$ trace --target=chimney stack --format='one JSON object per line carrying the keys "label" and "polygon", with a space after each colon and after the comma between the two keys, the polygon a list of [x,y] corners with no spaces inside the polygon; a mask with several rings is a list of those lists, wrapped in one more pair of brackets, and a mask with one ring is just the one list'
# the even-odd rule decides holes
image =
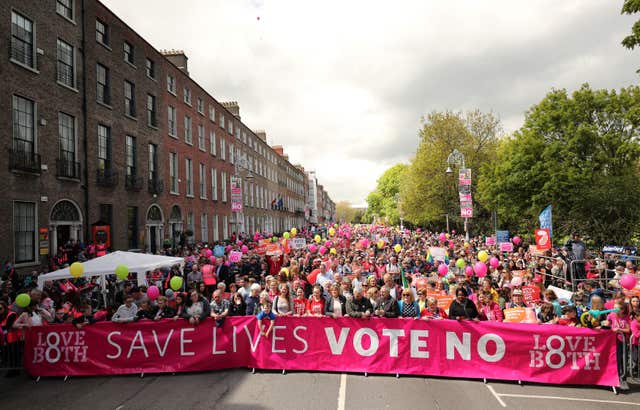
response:
{"label": "chimney stack", "polygon": [[176,50],[170,49],[172,50],[161,50],[160,52],[172,63],[182,71],[189,76],[188,67],[188,58],[183,50]]}
{"label": "chimney stack", "polygon": [[255,130],[254,132],[257,137],[261,140],[266,143],[267,141],[266,133],[265,130]]}
{"label": "chimney stack", "polygon": [[229,101],[231,102],[223,102],[221,103],[227,110],[231,112],[231,114],[235,116],[238,120],[242,120],[241,119],[239,112],[239,107],[238,102],[234,101]]}

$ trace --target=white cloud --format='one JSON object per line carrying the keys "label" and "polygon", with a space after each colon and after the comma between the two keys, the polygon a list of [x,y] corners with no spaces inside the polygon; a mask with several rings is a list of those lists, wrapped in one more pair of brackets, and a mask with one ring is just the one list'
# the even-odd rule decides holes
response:
{"label": "white cloud", "polygon": [[620,42],[633,23],[634,17],[620,16],[620,3],[596,0],[484,1],[374,1],[228,0],[175,2],[167,0],[104,0],[105,4],[157,48],[183,48],[189,57],[190,75],[219,100],[238,100],[243,121],[253,129],[265,129],[271,143],[283,145],[292,160],[314,170],[334,200],[346,199],[360,205],[386,167],[409,159],[416,149],[420,116],[432,110],[491,109],[502,118],[507,132],[521,126],[524,111],[541,99],[552,87],[572,90],[589,81],[593,87],[616,88],[636,83],[637,55],[622,48]]}

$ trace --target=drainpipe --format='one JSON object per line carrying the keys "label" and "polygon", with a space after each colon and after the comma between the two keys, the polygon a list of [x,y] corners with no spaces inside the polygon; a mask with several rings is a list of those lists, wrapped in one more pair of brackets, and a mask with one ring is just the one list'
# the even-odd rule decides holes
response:
{"label": "drainpipe", "polygon": [[84,211],[85,215],[84,234],[84,243],[87,244],[90,238],[89,221],[89,197],[88,148],[88,138],[87,134],[88,130],[87,109],[87,73],[86,38],[85,31],[86,27],[85,22],[85,0],[81,0],[81,7],[82,11],[81,15],[82,41],[82,69],[83,73],[82,78],[83,89],[82,96],[82,109],[83,119],[84,169],[83,175],[84,183],[82,186],[84,195]]}

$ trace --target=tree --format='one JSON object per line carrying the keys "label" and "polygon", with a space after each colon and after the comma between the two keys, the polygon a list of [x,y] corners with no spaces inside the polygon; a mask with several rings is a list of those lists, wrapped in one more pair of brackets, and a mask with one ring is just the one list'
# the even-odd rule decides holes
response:
{"label": "tree", "polygon": [[[432,112],[422,119],[422,128],[419,133],[420,142],[415,155],[411,162],[401,189],[401,195],[406,219],[416,225],[428,226],[439,230],[445,228],[445,214],[449,215],[451,227],[460,230],[463,224],[460,215],[457,177],[445,174],[448,156],[455,148],[464,154],[466,167],[472,169],[472,179],[476,181],[480,173],[480,166],[494,155],[501,128],[499,119],[493,113],[483,113],[477,110],[465,113],[448,111],[444,112]],[[478,230],[483,230],[490,225],[490,213],[474,197],[474,217],[471,221]]]}
{"label": "tree", "polygon": [[336,205],[336,212],[337,220],[349,223],[353,223],[357,213],[357,209],[353,207],[349,201],[339,201]]}
{"label": "tree", "polygon": [[569,96],[566,90],[552,90],[545,98],[526,113],[524,125],[512,137],[501,142],[495,160],[484,165],[478,185],[480,201],[499,210],[499,219],[511,229],[530,232],[538,226],[538,213],[549,204],[553,205],[555,238],[577,229],[598,244],[606,242],[626,244],[640,221],[640,189],[638,185],[640,149],[638,142],[640,128],[640,87],[630,87],[619,91],[593,90],[586,84]]}
{"label": "tree", "polygon": [[399,224],[399,217],[400,187],[408,167],[406,164],[397,164],[384,172],[382,176],[377,181],[377,185],[376,190],[372,191],[367,197],[367,209],[364,218],[371,218],[375,215],[382,218],[386,218],[389,223],[394,224]]}

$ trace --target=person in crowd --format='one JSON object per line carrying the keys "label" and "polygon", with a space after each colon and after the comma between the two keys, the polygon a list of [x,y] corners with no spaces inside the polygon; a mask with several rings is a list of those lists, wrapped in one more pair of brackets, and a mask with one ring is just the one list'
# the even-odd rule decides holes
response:
{"label": "person in crowd", "polygon": [[477,308],[480,321],[489,321],[502,322],[504,318],[502,310],[497,302],[493,298],[493,294],[489,291],[480,291],[478,297],[478,304]]}
{"label": "person in crowd", "polygon": [[312,316],[319,317],[324,316],[325,308],[325,300],[322,296],[323,290],[320,285],[315,285],[311,296],[308,300],[306,310],[306,316]]}
{"label": "person in crowd", "polygon": [[457,288],[456,291],[456,298],[452,302],[449,308],[448,316],[452,319],[457,320],[470,320],[479,321],[478,317],[479,315],[476,306],[473,302],[468,299],[467,291],[463,288]]}
{"label": "person in crowd", "polygon": [[94,318],[91,305],[86,304],[82,306],[82,314],[73,319],[72,323],[76,328],[81,329],[85,326],[96,322],[96,319]]}
{"label": "person in crowd", "polygon": [[229,308],[229,316],[242,316],[246,315],[246,304],[242,295],[239,291],[234,293],[231,300]]}
{"label": "person in crowd", "polygon": [[257,283],[253,283],[250,287],[249,295],[245,298],[246,310],[246,315],[252,316],[256,315],[259,311],[259,307],[261,286]]}
{"label": "person in crowd", "polygon": [[540,310],[538,314],[538,323],[543,324],[556,324],[559,318],[555,313],[555,309],[552,303],[546,302],[541,305]]}
{"label": "person in crowd", "polygon": [[625,346],[631,332],[631,324],[629,316],[629,308],[625,301],[623,296],[615,301],[614,308],[615,311],[608,314],[607,319],[611,329],[616,335],[617,363],[619,376],[622,378],[625,372],[624,364]]}
{"label": "person in crowd", "polygon": [[366,296],[369,300],[371,303],[374,310],[377,308],[377,301],[379,298],[379,292],[378,288],[374,286],[375,287],[368,287],[366,291]]}
{"label": "person in crowd", "polygon": [[116,323],[123,323],[132,322],[135,320],[138,309],[138,306],[134,303],[134,299],[133,295],[129,294],[125,296],[124,303],[117,310],[112,317],[112,321]]}
{"label": "person in crowd", "polygon": [[574,305],[567,305],[562,307],[562,316],[558,320],[557,324],[565,326],[578,327],[580,326],[577,309]]}
{"label": "person in crowd", "polygon": [[221,290],[219,289],[214,292],[212,296],[212,300],[210,304],[210,315],[213,319],[217,327],[221,327],[229,313],[230,308],[230,304],[227,299],[223,299]]}
{"label": "person in crowd", "polygon": [[23,366],[20,362],[21,339],[23,338],[23,333],[21,329],[13,326],[18,317],[17,313],[10,310],[7,302],[0,299],[0,360],[4,367],[9,367],[6,377],[12,377],[19,374],[17,368]]}
{"label": "person in crowd", "polygon": [[390,292],[390,288],[385,285],[381,288],[380,293],[381,295],[377,302],[377,307],[375,311],[375,315],[380,317],[391,318],[397,318],[400,314],[397,301],[391,296]]}
{"label": "person in crowd", "polygon": [[305,297],[305,290],[301,287],[296,288],[296,296],[293,302],[293,316],[300,317],[305,315],[308,301]]}
{"label": "person in crowd", "polygon": [[636,311],[632,312],[630,317],[631,345],[632,352],[631,375],[640,375],[640,313]]}
{"label": "person in crowd", "polygon": [[168,305],[168,298],[165,296],[159,296],[157,299],[157,308],[153,320],[157,321],[159,320],[173,318],[176,314],[175,310]]}
{"label": "person in crowd", "polygon": [[640,296],[635,295],[630,298],[629,303],[629,307],[630,313],[632,313],[636,312],[640,313]]}
{"label": "person in crowd", "polygon": [[[272,329],[274,324],[277,317],[272,311],[272,304],[270,301],[266,301],[261,307],[261,311],[257,315],[257,319],[261,335],[267,337],[268,337]],[[266,319],[270,321],[268,327],[262,323]]]}
{"label": "person in crowd", "polygon": [[347,302],[347,316],[355,318],[370,318],[372,315],[374,310],[369,299],[364,297],[364,293],[363,289],[354,289],[354,297]]}
{"label": "person in crowd", "polygon": [[546,302],[551,303],[554,307],[554,314],[558,317],[562,316],[562,305],[561,305],[555,292],[551,289],[548,289],[544,291],[544,298]]}
{"label": "person in crowd", "polygon": [[438,301],[435,297],[431,296],[426,299],[425,308],[420,311],[420,317],[425,320],[432,319],[448,319],[448,316],[445,310],[438,306]]}
{"label": "person in crowd", "polygon": [[346,311],[346,307],[347,301],[345,296],[341,295],[341,286],[337,283],[335,283],[330,286],[330,295],[327,300],[325,306],[325,315],[333,318],[337,318],[342,317],[347,315]]}
{"label": "person in crowd", "polygon": [[13,327],[18,329],[25,328],[29,328],[39,326],[43,326],[46,322],[53,321],[48,311],[38,306],[38,301],[32,300],[29,305],[25,309],[14,322]]}
{"label": "person in crowd", "polygon": [[279,285],[279,290],[277,295],[273,299],[273,305],[272,309],[277,316],[289,316],[293,314],[293,301],[290,294],[290,289],[288,283],[283,283]]}
{"label": "person in crowd", "polygon": [[523,293],[521,289],[514,289],[511,294],[511,301],[506,303],[504,307],[508,309],[511,308],[524,308],[528,307],[527,303],[525,302],[523,297]]}
{"label": "person in crowd", "polygon": [[144,320],[142,319],[151,320],[155,320],[156,310],[149,300],[142,300],[136,313],[135,321]]}
{"label": "person in crowd", "polygon": [[209,316],[210,312],[209,304],[207,302],[196,290],[192,290],[189,294],[189,299],[187,303],[186,309],[182,312],[182,318],[186,319],[191,325],[196,326],[200,324],[205,318]]}
{"label": "person in crowd", "polygon": [[401,300],[398,303],[398,308],[400,313],[400,317],[407,318],[412,318],[416,319],[420,318],[420,311],[418,303],[414,299],[413,292],[409,289],[403,289]]}

